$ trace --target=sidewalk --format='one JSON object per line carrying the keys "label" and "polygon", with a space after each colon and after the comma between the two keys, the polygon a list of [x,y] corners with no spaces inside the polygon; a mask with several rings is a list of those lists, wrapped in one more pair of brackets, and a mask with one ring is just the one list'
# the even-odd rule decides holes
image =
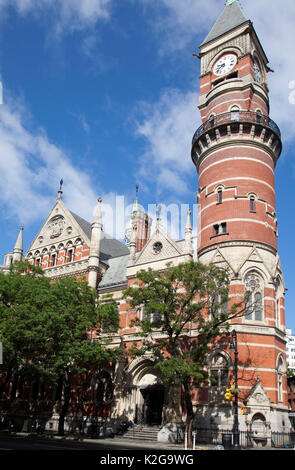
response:
{"label": "sidewalk", "polygon": [[[132,449],[144,449],[184,451],[185,447],[183,443],[180,444],[148,441],[122,438],[121,437],[107,438],[78,437],[67,435],[63,436],[53,435],[45,435],[31,434],[23,432],[18,432],[14,433],[3,433],[7,438],[8,436],[15,437],[19,437],[31,439],[36,439],[42,441],[48,441],[52,442],[56,441],[84,443],[105,447],[109,444],[112,448],[116,447],[120,448],[124,447]],[[196,445],[194,450],[210,450],[217,446],[211,445]],[[191,451],[194,449],[186,449]]]}
{"label": "sidewalk", "polygon": [[[105,449],[109,444],[111,449],[118,447],[121,451],[123,447],[132,450],[147,450],[152,449],[154,450],[186,451],[192,452],[197,451],[225,450],[220,445],[212,444],[196,444],[194,449],[186,449],[183,443],[180,444],[148,441],[129,439],[117,437],[111,438],[102,438],[78,437],[66,435],[64,436],[50,435],[52,436],[32,434],[21,432],[10,434],[11,436],[21,437],[31,439],[35,439],[39,441],[47,441],[52,442],[56,441],[83,443],[91,445],[100,446]],[[262,448],[255,448],[240,449],[245,451],[262,450],[295,450],[295,447],[290,449],[282,448],[264,447]],[[10,435],[5,433],[6,437]]]}

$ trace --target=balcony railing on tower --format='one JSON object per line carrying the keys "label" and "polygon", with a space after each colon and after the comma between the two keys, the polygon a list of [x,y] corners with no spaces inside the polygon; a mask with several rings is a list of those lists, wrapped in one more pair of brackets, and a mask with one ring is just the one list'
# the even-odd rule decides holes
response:
{"label": "balcony railing on tower", "polygon": [[260,125],[269,129],[275,133],[278,137],[280,141],[281,137],[281,133],[279,128],[275,122],[267,116],[263,115],[259,113],[248,111],[233,111],[213,116],[199,127],[193,136],[192,147],[198,139],[203,134],[220,126],[227,124],[231,124],[236,122],[241,123],[248,123],[258,125]]}

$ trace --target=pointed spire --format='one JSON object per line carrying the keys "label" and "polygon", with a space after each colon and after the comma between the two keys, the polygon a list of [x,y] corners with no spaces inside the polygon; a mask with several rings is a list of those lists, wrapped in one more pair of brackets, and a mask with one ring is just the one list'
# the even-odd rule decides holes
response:
{"label": "pointed spire", "polygon": [[187,220],[185,228],[185,251],[188,253],[192,254],[192,232],[191,215],[191,211],[192,210],[188,209],[187,214]]}
{"label": "pointed spire", "polygon": [[98,279],[99,268],[100,256],[100,246],[102,227],[102,214],[101,207],[102,199],[98,197],[98,202],[95,209],[92,226],[91,234],[90,253],[89,252],[88,269],[89,272],[88,277],[88,283],[90,287],[96,288]]}
{"label": "pointed spire", "polygon": [[190,232],[190,233],[192,232],[191,217],[190,219],[191,214],[191,210],[189,209],[188,208],[187,215],[187,220],[185,229],[185,233]]}
{"label": "pointed spire", "polygon": [[129,257],[129,265],[131,265],[133,264],[135,260],[136,250],[136,234],[137,228],[136,224],[131,226],[131,230],[129,248],[130,252]]}
{"label": "pointed spire", "polygon": [[22,260],[23,252],[23,225],[22,227],[21,225],[19,234],[14,247],[13,254],[13,262]]}
{"label": "pointed spire", "polygon": [[101,209],[102,199],[100,196],[97,201],[98,202],[94,213],[93,223],[92,226],[95,224],[98,226],[102,229],[102,213]]}
{"label": "pointed spire", "polygon": [[161,224],[161,215],[162,207],[160,203],[158,206],[156,226],[156,231],[158,230]]}
{"label": "pointed spire", "polygon": [[213,27],[206,38],[201,45],[203,45],[215,39],[242,24],[247,21],[248,21],[241,9],[238,0],[227,0],[225,7],[223,11],[215,23]]}
{"label": "pointed spire", "polygon": [[137,183],[136,188],[136,197],[133,204],[132,213],[133,215],[133,213],[138,211],[138,192],[139,186]]}

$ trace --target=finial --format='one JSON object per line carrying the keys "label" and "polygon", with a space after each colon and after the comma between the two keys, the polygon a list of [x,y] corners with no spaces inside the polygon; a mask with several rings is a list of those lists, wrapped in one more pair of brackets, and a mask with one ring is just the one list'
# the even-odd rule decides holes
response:
{"label": "finial", "polygon": [[161,213],[162,207],[160,203],[158,206],[158,211],[157,220],[160,220],[161,216]]}
{"label": "finial", "polygon": [[58,192],[58,199],[61,199],[61,196],[63,192],[62,190],[63,180],[62,178],[60,181],[60,186]]}
{"label": "finial", "polygon": [[133,204],[132,213],[133,215],[133,213],[138,211],[138,192],[139,186],[137,183],[136,188],[136,197]]}
{"label": "finial", "polygon": [[187,220],[185,228],[185,233],[193,231],[192,230],[191,219],[190,217],[192,212],[190,208],[187,211]]}

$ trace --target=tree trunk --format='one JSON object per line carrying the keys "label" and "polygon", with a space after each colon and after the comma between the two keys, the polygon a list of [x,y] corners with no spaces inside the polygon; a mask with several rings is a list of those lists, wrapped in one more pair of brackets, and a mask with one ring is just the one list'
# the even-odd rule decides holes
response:
{"label": "tree trunk", "polygon": [[186,407],[186,421],[185,432],[187,436],[187,444],[188,448],[192,448],[193,444],[192,439],[192,430],[194,415],[192,401],[191,396],[191,392],[190,381],[186,380],[184,384],[184,395]]}
{"label": "tree trunk", "polygon": [[58,435],[63,437],[64,433],[64,424],[65,418],[67,414],[70,400],[71,386],[71,382],[70,377],[68,381],[65,385],[64,390],[64,399],[59,418],[58,431]]}

